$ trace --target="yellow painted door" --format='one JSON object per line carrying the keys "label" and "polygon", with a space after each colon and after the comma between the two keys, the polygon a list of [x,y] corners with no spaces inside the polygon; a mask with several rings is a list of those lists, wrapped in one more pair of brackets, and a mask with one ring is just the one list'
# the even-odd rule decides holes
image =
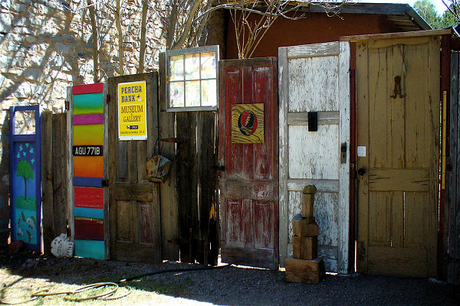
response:
{"label": "yellow painted door", "polygon": [[358,272],[383,275],[424,277],[434,277],[436,272],[438,175],[440,111],[439,113],[440,81],[440,43],[437,37],[416,38],[392,40],[368,41],[357,43],[357,89],[358,105],[357,109],[358,135]]}

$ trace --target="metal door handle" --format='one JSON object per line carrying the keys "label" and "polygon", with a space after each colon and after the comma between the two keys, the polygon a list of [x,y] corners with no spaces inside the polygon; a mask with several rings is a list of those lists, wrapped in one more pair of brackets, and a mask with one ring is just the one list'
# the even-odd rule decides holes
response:
{"label": "metal door handle", "polygon": [[358,170],[358,174],[361,176],[362,176],[367,172],[365,168],[361,168]]}

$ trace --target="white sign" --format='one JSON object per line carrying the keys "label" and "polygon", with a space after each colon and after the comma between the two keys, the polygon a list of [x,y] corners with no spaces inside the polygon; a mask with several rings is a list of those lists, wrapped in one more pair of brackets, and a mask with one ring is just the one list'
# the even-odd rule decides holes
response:
{"label": "white sign", "polygon": [[366,146],[358,146],[357,149],[357,153],[358,157],[366,157]]}

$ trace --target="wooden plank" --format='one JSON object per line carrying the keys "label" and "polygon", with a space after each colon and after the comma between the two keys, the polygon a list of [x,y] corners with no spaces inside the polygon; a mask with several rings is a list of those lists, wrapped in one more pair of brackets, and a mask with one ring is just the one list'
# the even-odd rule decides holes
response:
{"label": "wooden plank", "polygon": [[306,45],[295,46],[287,48],[287,58],[290,59],[321,56],[320,57],[326,56],[337,55],[339,54],[339,42],[329,42],[327,43],[314,44]]}
{"label": "wooden plank", "polygon": [[318,236],[302,237],[298,236],[294,236],[293,239],[293,256],[295,259],[312,260],[316,258],[317,258],[317,248],[318,244],[317,240]]}
{"label": "wooden plank", "polygon": [[[369,73],[368,66],[369,60],[369,56],[366,42],[360,42],[356,44],[356,83],[360,85],[357,88],[357,118],[359,118],[357,129],[357,147],[362,146],[367,150],[369,147],[369,133],[368,129],[369,125]],[[357,218],[359,223],[357,239],[357,267],[358,271],[367,271],[368,267],[367,255],[366,251],[368,246],[369,234],[367,228],[369,224],[369,213],[367,204],[369,200],[368,181],[368,176],[365,174],[358,177],[358,205]],[[357,169],[368,169],[369,165],[369,161],[367,156],[360,156],[357,161]]]}
{"label": "wooden plank", "polygon": [[153,193],[152,195],[153,184],[151,183],[142,184],[132,183],[127,183],[123,184],[118,184],[114,192],[115,199],[129,199],[142,202],[149,202],[153,201]]}
{"label": "wooden plank", "polygon": [[77,95],[73,96],[73,115],[80,115],[97,114],[101,114],[103,111],[103,93],[93,93],[91,94]]}
{"label": "wooden plank", "polygon": [[104,147],[103,164],[103,174],[104,186],[102,186],[102,180],[101,183],[101,187],[104,187],[103,197],[104,223],[104,255],[105,259],[111,258],[110,251],[110,216],[109,195],[109,191],[107,188],[109,184],[107,183],[109,180],[109,156],[108,152],[109,146],[109,124],[108,89],[108,85],[109,84],[105,83],[103,89],[103,123],[104,127],[103,132],[104,138],[103,149]]}
{"label": "wooden plank", "polygon": [[[74,182],[74,176],[73,157],[71,153],[66,156],[66,165],[67,173],[64,186],[67,188],[67,206],[68,222],[68,226],[70,233],[70,240],[74,241],[75,228],[74,225],[74,216],[73,212],[74,206],[74,188],[73,190]],[[67,99],[69,102],[69,109],[67,113],[66,123],[67,139],[69,140],[66,144],[66,152],[72,152],[72,145],[73,133],[72,117],[73,113],[73,100],[72,87],[69,86],[67,89]]]}
{"label": "wooden plank", "polygon": [[53,239],[62,233],[67,233],[67,221],[69,217],[66,205],[68,202],[66,180],[68,168],[66,166],[66,160],[70,153],[67,149],[68,143],[70,142],[66,136],[67,118],[67,114],[57,114],[53,116],[53,140],[52,138],[53,146],[52,150],[53,160],[53,194],[55,226],[55,235]]}
{"label": "wooden plank", "polygon": [[176,144],[173,142],[167,142],[163,139],[175,139],[175,112],[166,112],[166,105],[165,84],[162,84],[162,80],[165,80],[165,66],[164,53],[160,53],[160,61],[159,78],[160,82],[159,91],[159,125],[160,129],[159,136],[159,153],[173,162],[168,175],[164,183],[159,186],[160,190],[161,206],[161,225],[162,241],[163,259],[175,261],[179,261],[179,245],[168,242],[179,237],[178,195],[176,186],[177,182],[177,162],[175,161],[176,153]]}
{"label": "wooden plank", "polygon": [[291,179],[287,180],[287,190],[292,191],[302,191],[305,186],[310,185],[315,185],[316,187],[318,192],[331,192],[338,193],[339,191],[339,180],[328,180],[322,179],[324,180],[314,179]]}
{"label": "wooden plank", "polygon": [[351,63],[350,46],[348,42],[340,42],[339,62],[338,71],[338,101],[340,118],[339,133],[339,141],[340,151],[343,145],[346,149],[345,156],[345,160],[340,162],[339,167],[339,194],[337,214],[339,217],[337,221],[338,235],[338,267],[337,271],[340,273],[348,273],[355,262],[349,262],[350,243],[351,239],[349,235],[350,217],[350,150],[351,146],[350,137],[350,120],[351,116],[350,111],[351,107],[350,94],[351,85],[350,84],[350,67]]}
{"label": "wooden plank", "polygon": [[429,190],[429,169],[407,169],[403,170],[387,169],[375,169],[371,168],[369,178],[369,188],[374,191],[401,191],[428,192]]}
{"label": "wooden plank", "polygon": [[76,230],[75,235],[75,239],[86,240],[97,240],[104,241],[104,225],[102,220],[92,219],[87,219],[79,217],[75,217],[75,228]]}
{"label": "wooden plank", "polygon": [[74,247],[74,252],[75,256],[83,257],[86,258],[90,258],[98,260],[104,260],[105,258],[104,247],[104,241],[90,240],[75,240]]}
{"label": "wooden plank", "polygon": [[287,148],[288,140],[288,103],[289,99],[288,82],[288,60],[287,53],[288,51],[286,47],[280,47],[278,50],[278,68],[279,106],[279,190],[279,246],[280,266],[285,267],[285,260],[288,255],[288,230],[289,226],[288,213],[289,200],[288,189],[288,146]]}
{"label": "wooden plank", "polygon": [[92,125],[99,124],[103,124],[103,114],[92,114],[88,115],[74,115],[73,118],[73,125],[87,125],[91,124]]}
{"label": "wooden plank", "polygon": [[376,34],[371,34],[351,36],[344,36],[340,37],[340,41],[345,41],[356,42],[372,40],[389,40],[398,39],[411,38],[431,36],[437,36],[448,35],[452,34],[452,29],[442,29],[438,30],[414,31],[408,32],[390,33]]}
{"label": "wooden plank", "polygon": [[446,234],[444,238],[444,250],[448,252],[447,270],[446,273],[447,282],[460,285],[460,238],[460,203],[460,183],[458,167],[460,164],[460,146],[459,142],[460,134],[460,114],[459,109],[460,99],[459,95],[460,79],[460,53],[456,52],[452,54],[451,61],[450,120],[450,161],[453,169],[448,174],[448,184],[447,182],[448,193],[445,217],[446,215]]}
{"label": "wooden plank", "polygon": [[318,284],[325,276],[325,270],[323,260],[322,258],[318,258],[314,260],[305,260],[289,258],[286,261],[286,281],[289,282],[303,283],[314,284]]}
{"label": "wooden plank", "polygon": [[[42,179],[41,177],[42,185],[42,200],[43,218],[42,225],[43,235],[44,253],[47,255],[51,255],[51,241],[55,238],[54,217],[53,192],[52,170],[53,170],[53,154],[43,154],[41,161],[42,163]],[[52,152],[52,115],[51,111],[47,110],[41,114],[42,126],[42,138],[41,140],[42,152]]]}
{"label": "wooden plank", "polygon": [[421,277],[426,278],[431,276],[426,273],[426,267],[428,255],[426,248],[392,248],[377,246],[368,246],[369,259],[368,266],[368,273],[373,274],[410,277]]}
{"label": "wooden plank", "polygon": [[99,188],[86,187],[82,187],[74,186],[74,195],[75,207],[95,208],[102,209],[103,207],[103,193],[104,195],[103,189]]}
{"label": "wooden plank", "polygon": [[73,211],[75,212],[73,213],[75,217],[91,218],[98,219],[103,219],[104,217],[104,213],[103,209],[97,209],[81,207],[75,207]]}
{"label": "wooden plank", "polygon": [[218,182],[217,171],[212,168],[217,164],[217,136],[216,134],[217,128],[216,124],[217,116],[216,112],[199,112],[199,118],[200,125],[198,126],[197,137],[198,154],[197,159],[199,169],[200,203],[199,219],[201,236],[200,240],[204,246],[199,251],[201,262],[205,265],[209,263],[216,265],[218,257],[219,249],[218,243],[219,239],[217,228],[216,216],[212,213],[218,207],[216,193],[218,186]]}
{"label": "wooden plank", "polygon": [[[340,121],[340,112],[337,112],[329,111],[327,112],[318,112],[318,125],[323,125],[336,124],[338,125]],[[308,113],[288,113],[287,121],[288,125],[308,125]]]}
{"label": "wooden plank", "polygon": [[92,93],[98,93],[103,92],[105,83],[93,83],[95,84],[90,84],[76,85],[72,87],[72,94],[75,95],[85,94]]}
{"label": "wooden plank", "polygon": [[177,126],[177,137],[186,141],[178,144],[177,162],[178,164],[178,176],[180,179],[177,184],[179,203],[179,219],[181,238],[189,243],[180,245],[181,261],[186,262],[194,262],[193,239],[199,239],[198,220],[198,197],[197,193],[198,177],[196,173],[198,174],[196,150],[196,140],[197,114],[190,112],[176,114]]}

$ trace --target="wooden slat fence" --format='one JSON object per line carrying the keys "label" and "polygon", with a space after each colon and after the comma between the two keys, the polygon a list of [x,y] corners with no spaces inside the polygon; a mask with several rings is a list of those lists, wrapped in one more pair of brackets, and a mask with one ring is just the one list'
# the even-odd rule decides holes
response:
{"label": "wooden slat fence", "polygon": [[43,213],[43,233],[44,253],[48,255],[51,254],[51,241],[62,233],[67,233],[67,225],[69,214],[67,193],[68,189],[67,174],[67,158],[69,153],[67,149],[67,113],[56,114],[52,114],[51,111],[44,111],[42,114],[42,188]]}
{"label": "wooden slat fence", "polygon": [[459,110],[460,96],[460,53],[457,52],[452,54],[451,69],[450,123],[450,155],[451,171],[447,172],[447,185],[448,191],[446,197],[446,201],[445,214],[446,218],[445,223],[445,252],[444,256],[446,260],[447,271],[447,282],[460,285],[460,179],[459,175],[460,157],[460,114]]}

